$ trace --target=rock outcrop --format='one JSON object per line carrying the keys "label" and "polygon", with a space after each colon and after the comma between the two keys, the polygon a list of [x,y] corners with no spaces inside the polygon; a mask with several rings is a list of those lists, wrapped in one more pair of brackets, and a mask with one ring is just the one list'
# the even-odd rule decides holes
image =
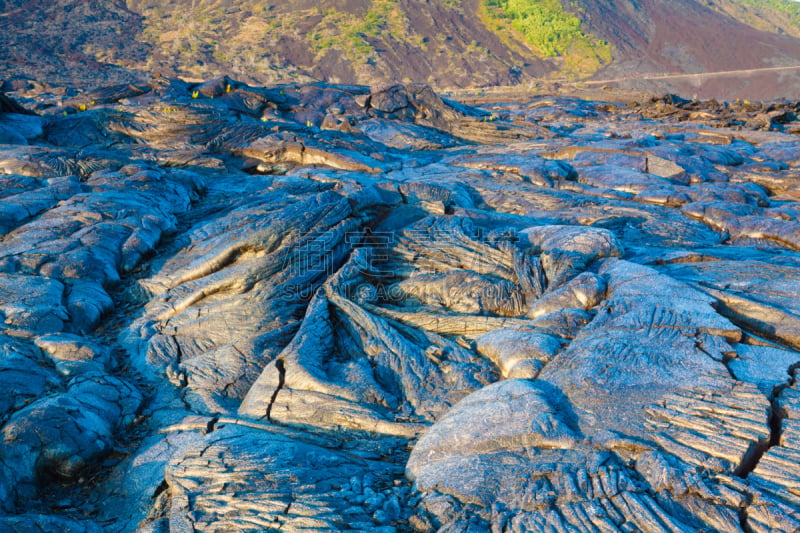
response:
{"label": "rock outcrop", "polygon": [[66,107],[49,106],[43,95],[33,116],[4,97],[0,125],[12,124],[0,149],[0,378],[5,393],[0,400],[0,528],[11,531],[405,531],[795,531],[800,529],[800,396],[795,378],[800,362],[800,161],[793,119],[767,132],[758,122],[727,128],[731,108],[694,103],[715,119],[660,114],[658,102],[641,102],[638,108],[565,98],[467,107],[414,84],[375,88],[325,85],[252,87],[227,78],[199,84],[156,78],[147,86],[109,88]]}

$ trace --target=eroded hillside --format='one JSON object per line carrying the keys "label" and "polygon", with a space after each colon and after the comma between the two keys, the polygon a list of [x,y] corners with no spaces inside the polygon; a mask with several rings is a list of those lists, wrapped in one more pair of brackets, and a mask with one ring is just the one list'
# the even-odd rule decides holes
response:
{"label": "eroded hillside", "polygon": [[617,86],[724,99],[754,99],[797,98],[799,69],[761,73],[742,72],[735,77],[652,80],[643,76],[800,66],[800,40],[797,36],[800,4],[784,1],[719,0],[715,2],[680,0],[672,2],[521,0],[340,0],[277,2],[218,0],[112,0],[5,1],[0,4],[0,43],[7,52],[0,60],[6,79],[25,75],[39,82],[86,87],[143,80],[152,72],[196,81],[225,74],[256,84],[321,80],[336,83],[424,82],[438,88],[477,87],[563,83],[592,77],[596,80],[622,80]]}

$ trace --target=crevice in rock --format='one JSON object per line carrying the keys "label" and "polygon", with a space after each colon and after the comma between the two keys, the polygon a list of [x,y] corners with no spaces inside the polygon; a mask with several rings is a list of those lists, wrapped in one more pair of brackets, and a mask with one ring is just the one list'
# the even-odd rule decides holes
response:
{"label": "crevice in rock", "polygon": [[[769,428],[769,438],[765,440],[751,443],[739,464],[734,471],[733,475],[745,479],[756,469],[761,459],[770,448],[779,445],[782,431],[785,414],[780,404],[779,400],[781,392],[795,383],[794,372],[800,365],[800,361],[790,366],[787,370],[789,378],[786,382],[775,386],[767,398],[770,403],[767,424]],[[731,378],[736,381],[740,381],[731,368],[729,363],[736,358],[726,354],[722,361]],[[696,348],[706,354],[711,356],[697,341]],[[732,320],[734,324],[746,331],[741,325]]]}
{"label": "crevice in rock", "polygon": [[783,420],[785,417],[785,413],[777,399],[777,395],[773,395],[773,399],[771,401],[771,411],[769,420],[770,434],[770,439],[768,444],[768,448],[779,445],[783,427]]}
{"label": "crevice in rock", "polygon": [[161,494],[168,489],[168,484],[165,478],[158,486],[155,490],[152,496],[152,499],[155,499]]}
{"label": "crevice in rock", "polygon": [[752,444],[746,453],[738,467],[734,470],[734,475],[745,479],[757,466],[763,456],[770,448],[779,444],[782,430],[784,414],[778,400],[780,394],[788,385],[782,384],[775,387],[770,397],[770,406],[768,422],[770,433],[770,438],[765,441],[761,441]]}
{"label": "crevice in rock", "polygon": [[[694,341],[695,349],[712,359],[719,361],[721,360],[703,347],[703,341],[699,338],[700,332],[696,331],[694,337]],[[728,366],[727,363],[730,360],[723,354],[722,362],[724,363],[731,377],[735,380],[736,379],[732,371]]]}
{"label": "crevice in rock", "polygon": [[173,340],[175,344],[176,349],[175,354],[175,366],[178,367],[181,363],[183,358],[183,354],[182,349],[180,342],[179,342],[173,338]]}
{"label": "crevice in rock", "polygon": [[[741,462],[736,468],[733,473],[733,475],[744,479],[754,470],[764,453],[769,449],[771,439],[766,441],[760,441],[752,443],[743,457]],[[770,427],[772,430],[772,420],[774,417],[774,408],[770,408]]]}
{"label": "crevice in rock", "polygon": [[216,425],[220,419],[220,415],[216,415],[210,419],[207,423],[205,428],[202,432],[203,436],[211,433],[216,429]]}
{"label": "crevice in rock", "polygon": [[270,422],[272,422],[271,413],[274,404],[280,391],[284,387],[285,383],[285,365],[283,359],[276,359],[275,366],[279,373],[279,380],[278,385],[275,389],[270,399],[270,401],[265,414],[265,418]]}
{"label": "crevice in rock", "polygon": [[748,522],[748,510],[750,503],[748,503],[739,508],[738,512],[739,518],[739,525],[741,529],[744,533],[754,533]]}

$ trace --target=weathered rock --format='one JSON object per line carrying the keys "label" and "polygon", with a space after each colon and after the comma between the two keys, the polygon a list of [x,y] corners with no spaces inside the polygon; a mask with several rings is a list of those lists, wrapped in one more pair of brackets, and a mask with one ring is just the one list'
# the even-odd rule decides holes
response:
{"label": "weathered rock", "polygon": [[70,317],[63,304],[64,284],[51,278],[10,274],[0,274],[0,309],[6,326],[38,333],[49,333],[62,331]]}
{"label": "weathered rock", "polygon": [[332,150],[323,144],[285,134],[275,134],[270,136],[257,139],[245,146],[240,147],[235,153],[239,155],[252,158],[262,162],[265,166],[259,168],[265,171],[277,165],[284,164],[294,164],[304,166],[320,165],[340,169],[354,171],[377,172],[385,169],[386,165],[380,161],[350,150]]}
{"label": "weathered rock", "polygon": [[516,372],[528,371],[534,373],[529,377],[535,377],[539,370],[551,360],[562,347],[563,341],[557,337],[544,333],[536,328],[528,327],[509,327],[492,330],[476,339],[476,350],[496,364],[504,377],[510,377]]}
{"label": "weathered rock", "polygon": [[[546,389],[539,387],[536,382],[521,380],[507,380],[486,387],[462,400],[445,416],[427,431],[414,448],[407,465],[408,472],[421,490],[425,491],[441,485],[444,480],[441,476],[451,474],[436,467],[451,461],[467,464],[466,458],[523,448],[544,448],[569,449],[578,446],[579,436],[558,414]],[[497,495],[490,486],[476,485],[464,488],[469,491],[482,491],[483,495],[473,494],[488,507]],[[463,473],[466,478],[475,476],[475,471]]]}
{"label": "weathered rock", "polygon": [[[370,92],[369,101],[369,107],[376,111],[390,115],[399,112],[405,112],[410,106],[408,95],[404,86],[399,84],[382,88],[378,88]],[[392,118],[411,118],[401,115]]]}
{"label": "weathered rock", "polygon": [[[247,531],[271,529],[277,527],[293,530],[380,531],[376,508],[388,509],[385,495],[367,479],[383,479],[392,474],[393,467],[374,458],[370,460],[296,440],[265,428],[260,430],[228,425],[187,446],[181,457],[172,461],[167,470],[165,525],[171,528],[190,528],[196,531]],[[236,497],[220,497],[220,490],[225,491],[235,489]]]}
{"label": "weathered rock", "polygon": [[44,180],[41,187],[32,188],[18,194],[4,195],[3,204],[0,208],[0,234],[4,234],[16,228],[23,222],[55,206],[60,202],[77,193],[82,192],[83,188],[79,185],[78,180],[73,177],[53,178]]}
{"label": "weathered rock", "polygon": [[605,229],[574,226],[538,226],[520,232],[521,244],[529,246],[541,254],[542,266],[551,290],[559,287],[584,270],[595,260],[606,257],[621,257],[624,252],[621,244],[613,233]]}
{"label": "weathered rock", "polygon": [[484,169],[517,174],[525,181],[533,184],[550,187],[554,186],[554,181],[561,180],[574,180],[576,176],[575,170],[567,164],[560,161],[549,161],[535,154],[520,155],[516,154],[483,152],[485,153],[472,154],[457,157],[452,160],[452,164],[469,168]]}
{"label": "weathered rock", "polygon": [[104,370],[110,359],[110,354],[107,348],[77,335],[60,333],[45,335],[37,338],[35,343],[51,360],[59,372],[64,375],[69,376],[93,370],[98,371]]}
{"label": "weathered rock", "polygon": [[40,364],[42,359],[40,350],[28,342],[3,335],[0,339],[0,379],[6,393],[0,397],[0,418],[4,421],[13,413],[24,407],[31,402],[58,388],[61,384],[61,380],[53,369]]}
{"label": "weathered rock", "polygon": [[402,150],[433,150],[452,147],[460,143],[452,137],[434,129],[412,124],[405,124],[377,118],[372,118],[358,123],[356,128],[372,140],[391,148]]}
{"label": "weathered rock", "polygon": [[[395,420],[431,421],[437,417],[462,396],[480,387],[491,376],[485,364],[459,345],[434,333],[411,329],[371,314],[348,297],[347,287],[353,286],[353,281],[369,264],[366,253],[355,255],[312,300],[302,325],[294,339],[274,362],[268,366],[245,398],[238,412],[248,416],[298,424],[312,424],[323,427],[349,427],[354,429],[410,436],[420,429],[417,425],[400,423]],[[353,346],[365,346],[363,356]]]}
{"label": "weathered rock", "polygon": [[490,386],[464,399],[422,437],[413,450],[407,465],[408,474],[423,495],[422,504],[438,524],[465,528],[466,516],[480,516],[484,527],[506,527],[514,531],[539,530],[583,530],[589,529],[613,530],[625,523],[627,527],[660,531],[685,531],[688,525],[661,508],[640,482],[608,453],[592,449],[559,412],[559,392],[546,385],[522,380],[508,380]]}
{"label": "weathered rock", "polygon": [[800,529],[796,374],[800,361],[797,143],[790,134],[752,130],[771,112],[770,129],[794,128],[790,105],[714,104],[670,98],[628,107],[563,97],[491,104],[484,110],[441,98],[423,84],[400,84],[379,88],[316,84],[258,88],[225,77],[200,85],[158,77],[148,86],[118,86],[82,93],[25,85],[29,103],[44,115],[37,118],[0,99],[0,163],[0,326],[0,432],[0,530],[236,530],[471,531],[792,531]]}
{"label": "weathered rock", "polygon": [[588,184],[596,188],[606,188],[635,194],[640,193],[649,187],[656,186],[662,186],[666,187],[670,185],[668,181],[662,179],[642,172],[613,166],[599,165],[586,168],[581,168],[579,172],[578,182]]}
{"label": "weathered rock", "polygon": [[87,176],[96,170],[117,169],[126,164],[129,160],[128,155],[117,152],[95,149],[82,150],[74,148],[60,149],[41,146],[7,146],[0,150],[0,170],[7,174],[17,174],[40,178],[55,178],[73,175]]}
{"label": "weathered rock", "polygon": [[767,397],[771,397],[776,388],[786,385],[792,375],[794,369],[800,362],[800,358],[796,352],[765,346],[736,345],[736,359],[729,360],[728,366],[733,374],[738,380],[756,385]]}
{"label": "weathered rock", "polygon": [[781,512],[773,513],[777,516],[770,517],[769,505],[755,505],[759,513],[753,513],[752,523],[758,524],[758,531],[771,527],[780,527],[786,524],[796,524],[800,519],[795,509],[800,502],[800,485],[798,481],[797,459],[800,455],[800,443],[798,431],[798,406],[800,402],[796,384],[792,385],[779,393],[776,399],[777,416],[781,427],[779,437],[772,447],[765,452],[748,478],[752,482],[776,499],[785,501],[782,511],[786,512],[790,508],[794,509],[788,513],[792,520],[782,519]]}
{"label": "weathered rock", "polygon": [[137,389],[118,379],[104,374],[88,373],[72,379],[66,392],[38,400],[13,415],[3,428],[3,443],[0,449],[0,461],[4,466],[0,479],[0,490],[4,495],[4,507],[9,508],[17,498],[21,501],[34,495],[38,480],[49,476],[64,479],[74,479],[81,471],[112,451],[115,433],[132,422],[142,398]]}
{"label": "weathered rock", "polygon": [[0,526],[6,531],[10,533],[34,533],[42,531],[61,531],[65,533],[94,533],[102,531],[102,528],[96,523],[86,520],[72,520],[50,515],[46,515],[22,514],[22,515],[0,517]]}
{"label": "weathered rock", "polygon": [[800,270],[796,267],[765,263],[758,261],[720,261],[687,265],[674,265],[668,270],[672,276],[692,282],[699,289],[709,293],[720,301],[719,309],[721,313],[761,336],[778,339],[796,348],[800,346],[800,312],[795,296],[800,276]]}
{"label": "weathered rock", "polygon": [[558,310],[574,308],[588,310],[596,306],[604,299],[606,286],[604,279],[594,274],[586,272],[573,278],[557,289],[547,293],[529,307],[527,314],[530,318],[536,318]]}
{"label": "weathered rock", "polygon": [[646,172],[662,178],[675,179],[684,175],[685,169],[679,165],[667,159],[662,158],[652,154],[647,154],[646,159]]}
{"label": "weathered rock", "polygon": [[389,289],[393,295],[404,299],[413,298],[425,305],[445,307],[456,312],[471,314],[494,314],[506,316],[515,316],[521,314],[524,309],[525,299],[519,287],[505,280],[486,277],[466,270],[437,274],[419,274],[395,285]]}

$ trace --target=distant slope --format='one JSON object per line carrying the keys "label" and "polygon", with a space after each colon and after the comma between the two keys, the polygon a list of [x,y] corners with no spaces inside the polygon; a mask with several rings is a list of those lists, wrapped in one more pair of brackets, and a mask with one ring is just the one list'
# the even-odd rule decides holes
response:
{"label": "distant slope", "polygon": [[522,47],[511,49],[477,19],[477,0],[437,0],[426,2],[415,0],[304,0],[266,3],[260,0],[179,0],[171,3],[160,0],[128,0],[128,8],[144,16],[143,37],[154,47],[146,68],[174,72],[185,76],[203,78],[226,71],[241,79],[265,82],[293,79],[324,79],[344,83],[373,83],[377,80],[410,80],[428,82],[438,86],[459,86],[513,84],[527,77],[545,75],[552,67]]}
{"label": "distant slope", "polygon": [[150,47],[137,41],[144,21],[141,16],[127,9],[124,0],[0,0],[0,77],[25,76],[58,84],[89,84],[94,86],[113,81],[133,81],[142,75],[128,70],[146,59]]}
{"label": "distant slope", "polygon": [[480,0],[478,14],[485,26],[496,34],[512,48],[520,43],[524,44],[528,52],[532,52],[538,57],[548,58],[555,68],[555,74],[572,78],[578,78],[593,74],[602,66],[608,64],[612,58],[612,48],[608,43],[585,31],[584,25],[576,14],[564,9],[561,0]]}
{"label": "distant slope", "polygon": [[428,82],[438,88],[475,87],[522,84],[526,86],[542,79],[567,80],[592,76],[597,80],[623,79],[614,85],[708,97],[766,99],[781,97],[800,98],[800,71],[760,72],[736,78],[639,79],[656,75],[753,69],[800,64],[800,3],[783,0],[499,0],[203,0],[0,0],[0,71],[3,77],[27,76],[60,84],[95,85],[134,81],[155,73],[192,79],[206,79],[224,74],[252,83],[324,80],[342,83],[377,84],[395,80]]}
{"label": "distant slope", "polygon": [[[582,0],[581,18],[589,30],[606,39],[615,47],[614,62],[596,74],[596,78],[640,77],[647,73],[696,73],[800,65],[800,40],[787,33],[800,31],[787,17],[786,13],[800,13],[800,4],[786,0],[776,0],[790,5],[780,12],[768,6],[773,1],[737,0],[698,1],[694,0]],[[648,82],[633,81],[622,85],[633,88],[671,90],[690,95],[772,99],[783,97],[800,98],[800,79],[795,72],[748,75],[739,79],[719,78]],[[752,3],[761,5],[757,11],[747,5]]]}
{"label": "distant slope", "polygon": [[795,37],[800,37],[800,3],[792,0],[710,0],[706,3],[709,7],[725,14],[757,29],[769,32],[789,35]]}

